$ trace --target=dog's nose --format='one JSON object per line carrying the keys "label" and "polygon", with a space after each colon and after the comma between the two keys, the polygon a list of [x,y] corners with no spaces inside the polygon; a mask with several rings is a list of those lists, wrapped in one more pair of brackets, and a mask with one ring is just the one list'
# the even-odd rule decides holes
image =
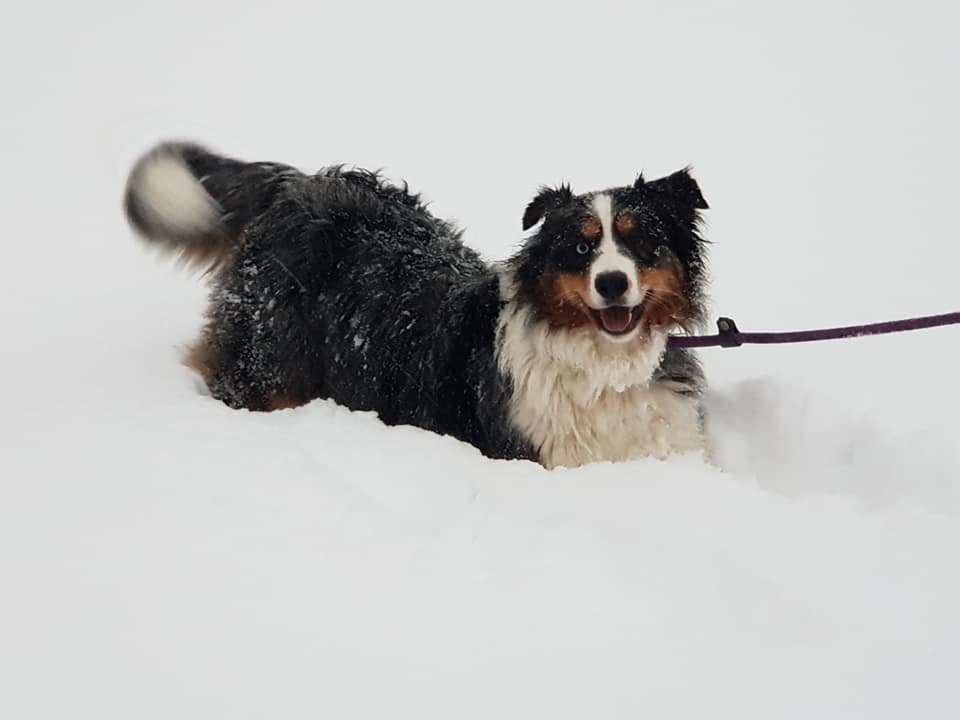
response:
{"label": "dog's nose", "polygon": [[595,277],[595,287],[599,295],[606,300],[614,300],[620,297],[627,291],[629,284],[628,277],[624,272],[618,271],[601,273]]}

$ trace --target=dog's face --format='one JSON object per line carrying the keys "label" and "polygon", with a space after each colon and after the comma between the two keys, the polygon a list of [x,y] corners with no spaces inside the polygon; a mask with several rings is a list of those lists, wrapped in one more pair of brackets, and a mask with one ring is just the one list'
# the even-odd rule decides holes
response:
{"label": "dog's face", "polygon": [[708,207],[697,184],[686,169],[659,180],[647,182],[641,177],[631,186],[576,196],[566,185],[554,189],[544,188],[527,207],[523,220],[524,231],[543,221],[513,261],[524,295],[536,306],[538,315],[558,327],[581,328],[617,342],[654,328],[687,327],[702,315],[703,242],[698,233],[699,211]]}

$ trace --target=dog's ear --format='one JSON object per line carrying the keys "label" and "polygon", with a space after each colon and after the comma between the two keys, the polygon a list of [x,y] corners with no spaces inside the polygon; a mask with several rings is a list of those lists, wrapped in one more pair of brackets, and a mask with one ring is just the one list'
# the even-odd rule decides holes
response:
{"label": "dog's ear", "polygon": [[522,226],[524,231],[528,230],[538,222],[549,212],[572,200],[574,196],[568,185],[562,185],[556,188],[542,187],[536,196],[528,205],[523,216]]}
{"label": "dog's ear", "polygon": [[648,189],[666,196],[678,203],[692,210],[709,209],[708,205],[704,198],[697,182],[692,176],[688,167],[663,178],[650,182],[646,182],[641,174],[635,183],[635,187]]}

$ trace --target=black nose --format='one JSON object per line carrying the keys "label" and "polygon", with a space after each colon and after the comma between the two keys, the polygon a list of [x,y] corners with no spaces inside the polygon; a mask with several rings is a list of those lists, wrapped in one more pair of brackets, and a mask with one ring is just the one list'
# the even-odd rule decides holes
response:
{"label": "black nose", "polygon": [[607,300],[614,300],[622,296],[628,290],[628,277],[624,272],[618,271],[613,272],[605,272],[598,275],[595,280],[595,287],[600,296]]}

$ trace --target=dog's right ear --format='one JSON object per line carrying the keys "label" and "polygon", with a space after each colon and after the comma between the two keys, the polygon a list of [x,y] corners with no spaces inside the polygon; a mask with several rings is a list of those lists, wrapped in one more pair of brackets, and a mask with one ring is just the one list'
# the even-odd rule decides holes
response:
{"label": "dog's right ear", "polygon": [[568,185],[562,185],[556,188],[542,187],[539,192],[526,208],[523,218],[522,226],[524,231],[528,230],[543,218],[550,211],[572,200],[574,196]]}

